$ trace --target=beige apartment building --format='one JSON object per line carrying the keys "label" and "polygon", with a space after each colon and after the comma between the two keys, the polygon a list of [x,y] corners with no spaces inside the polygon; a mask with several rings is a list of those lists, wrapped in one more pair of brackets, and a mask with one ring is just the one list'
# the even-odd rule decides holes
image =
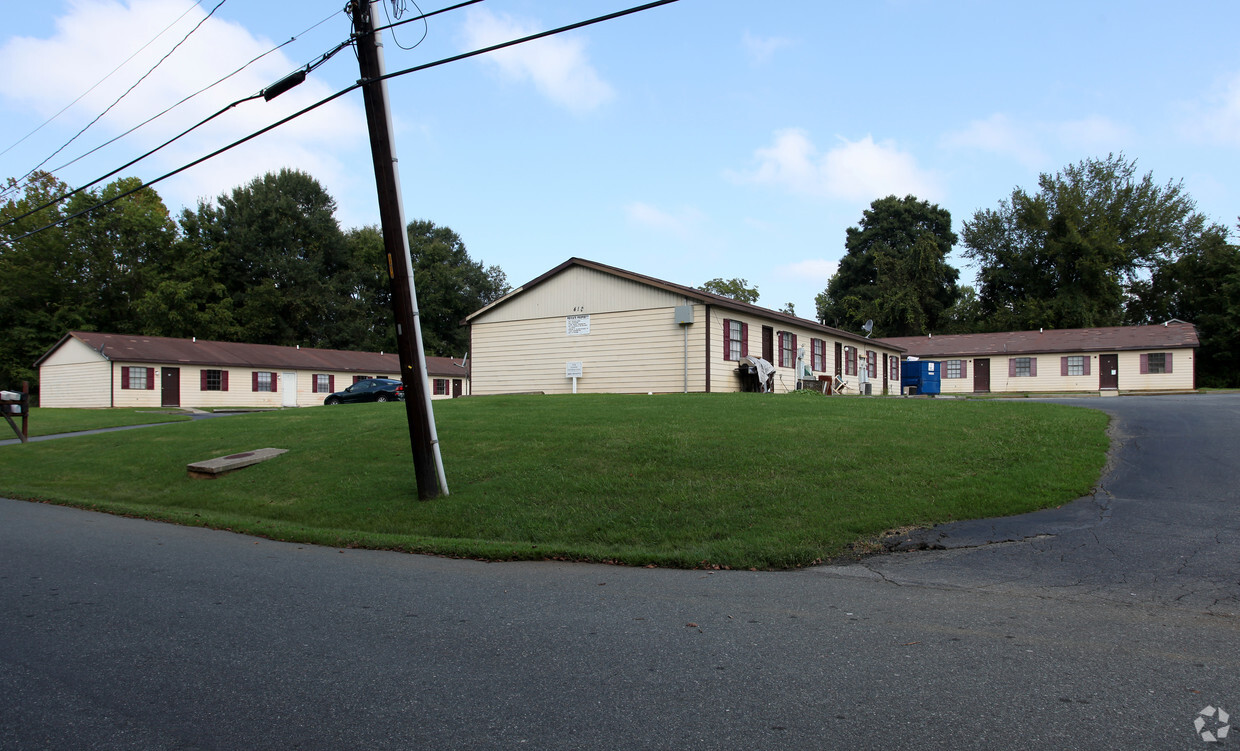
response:
{"label": "beige apartment building", "polygon": [[1130,392],[1189,391],[1196,389],[1196,353],[1199,342],[1194,325],[1175,320],[1156,325],[1075,329],[1049,329],[1034,331],[888,338],[883,341],[906,350],[908,356],[940,362],[941,393],[1053,393],[1074,392],[1113,395]]}
{"label": "beige apartment building", "polygon": [[[35,363],[39,373],[39,402],[41,407],[249,407],[275,408],[322,405],[326,396],[363,379],[374,377],[397,378],[400,370],[397,354],[349,351],[74,331],[67,334]],[[428,356],[427,367],[432,399],[446,399],[470,394],[469,370],[460,359]]]}
{"label": "beige apartment building", "polygon": [[838,393],[894,393],[898,392],[901,347],[704,291],[574,257],[469,316],[472,388],[475,395],[529,392],[558,393],[622,393],[724,392],[745,390],[752,383],[741,373],[748,357],[761,358],[774,366],[769,385],[777,393],[825,382],[836,384]]}

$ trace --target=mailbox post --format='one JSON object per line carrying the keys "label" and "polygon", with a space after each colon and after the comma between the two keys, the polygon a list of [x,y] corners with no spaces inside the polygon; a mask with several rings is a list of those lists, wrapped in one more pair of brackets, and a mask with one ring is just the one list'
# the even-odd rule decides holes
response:
{"label": "mailbox post", "polygon": [[[0,413],[12,428],[22,443],[28,442],[29,387],[28,382],[23,381],[21,392],[5,391],[0,391]],[[20,415],[21,422],[20,429],[13,418],[14,415]]]}

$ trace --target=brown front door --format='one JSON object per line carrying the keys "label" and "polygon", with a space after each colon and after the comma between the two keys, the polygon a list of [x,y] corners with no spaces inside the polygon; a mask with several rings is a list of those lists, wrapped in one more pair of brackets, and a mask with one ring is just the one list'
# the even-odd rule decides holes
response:
{"label": "brown front door", "polygon": [[843,368],[842,359],[842,343],[837,341],[835,344],[835,364],[834,375],[839,378],[843,373],[842,366]]}
{"label": "brown front door", "polygon": [[990,393],[990,371],[989,367],[990,363],[990,359],[974,359],[974,393]]}
{"label": "brown front door", "polygon": [[1099,356],[1099,367],[1100,389],[1118,389],[1118,354],[1105,354]]}
{"label": "brown front door", "polygon": [[762,331],[762,358],[773,364],[775,363],[774,346],[774,332],[773,327],[763,326]]}
{"label": "brown front door", "polygon": [[882,369],[883,377],[882,381],[883,385],[883,394],[885,395],[889,393],[888,391],[889,387],[888,381],[890,369],[889,356],[887,353],[883,353],[883,360]]}
{"label": "brown front door", "polygon": [[452,392],[452,397],[455,398],[462,396],[462,379],[453,379]]}
{"label": "brown front door", "polygon": [[161,405],[165,407],[180,407],[179,392],[179,368],[163,367],[161,379],[161,395],[162,393]]}

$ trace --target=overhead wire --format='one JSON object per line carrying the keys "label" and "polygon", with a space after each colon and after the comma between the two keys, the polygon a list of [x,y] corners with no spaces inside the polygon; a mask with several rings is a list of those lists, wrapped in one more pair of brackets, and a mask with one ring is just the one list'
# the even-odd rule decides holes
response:
{"label": "overhead wire", "polygon": [[105,109],[59,148],[19,179],[24,180],[35,172],[53,157],[57,155],[97,122],[139,85],[165,61],[219,9],[227,0],[219,0],[218,4],[202,19],[195,26],[132,85]]}
{"label": "overhead wire", "polygon": [[[680,0],[656,0],[644,4],[508,41],[367,79],[360,80],[314,103],[229,144],[136,187],[70,215],[62,217],[48,224],[8,240],[15,242],[89,213],[172,177],[241,145],[327,104],[361,87],[466,59],[619,18],[677,2]],[[467,2],[460,5],[467,5],[473,2]]]}
{"label": "overhead wire", "polygon": [[[92,186],[97,184],[113,176],[159,151],[220,116],[224,114],[229,110],[243,103],[264,97],[266,89],[257,93],[237,100],[229,104],[173,137],[133,159],[105,174],[88,182],[81,186],[73,190],[61,194],[39,205],[28,210],[24,213],[6,220],[0,223],[0,228],[19,221],[24,218],[49,207],[58,204],[71,197],[87,190]],[[318,68],[341,50],[352,44],[352,40],[347,40],[338,44],[332,49],[320,55],[318,59],[295,70],[304,70],[307,74]],[[145,123],[130,129],[127,133],[131,132]],[[96,150],[108,144],[104,144],[94,150]],[[65,166],[73,162],[69,162]]]}
{"label": "overhead wire", "polygon": [[93,85],[49,118],[0,152],[0,157],[8,152],[53,121],[79,101],[94,90],[162,36],[192,10],[198,7],[197,1],[193,0],[184,12],[112,70]]}
{"label": "overhead wire", "polygon": [[[390,23],[386,26],[381,26],[374,29],[375,32],[391,29],[409,23],[413,23],[422,20],[428,19],[437,15],[459,9],[468,6],[483,2],[486,0],[465,0],[465,1],[427,13],[404,20],[400,20]],[[418,12],[422,13],[420,7]]]}
{"label": "overhead wire", "polygon": [[[393,28],[392,32],[392,38],[394,43],[403,50],[410,51],[414,49],[423,43],[427,37],[429,32],[429,25],[426,21],[426,15],[414,0],[414,6],[420,15],[418,16],[423,22],[424,29],[421,38],[415,43],[408,47],[400,43]],[[393,15],[398,21],[407,9],[404,0],[390,0],[392,7],[392,12],[390,16],[385,2],[384,7],[385,17],[387,17],[389,22],[389,28],[392,24],[392,19]]]}
{"label": "overhead wire", "polygon": [[[256,56],[235,70],[187,96],[122,133],[69,161],[48,171],[53,174],[65,168],[129,135],[170,112],[186,102],[206,92],[240,73],[258,61],[290,44],[337,15],[340,11],[336,11],[280,44]],[[308,63],[303,67],[309,72],[319,65],[342,47],[338,47],[331,52],[323,55],[318,63]]]}

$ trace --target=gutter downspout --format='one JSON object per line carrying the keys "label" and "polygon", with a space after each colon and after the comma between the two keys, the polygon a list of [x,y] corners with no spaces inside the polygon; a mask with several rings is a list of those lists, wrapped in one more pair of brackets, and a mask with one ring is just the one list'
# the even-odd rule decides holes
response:
{"label": "gutter downspout", "polygon": [[705,302],[704,307],[705,353],[705,393],[711,393],[711,351],[710,347],[711,333],[709,323],[711,319],[711,305]]}

